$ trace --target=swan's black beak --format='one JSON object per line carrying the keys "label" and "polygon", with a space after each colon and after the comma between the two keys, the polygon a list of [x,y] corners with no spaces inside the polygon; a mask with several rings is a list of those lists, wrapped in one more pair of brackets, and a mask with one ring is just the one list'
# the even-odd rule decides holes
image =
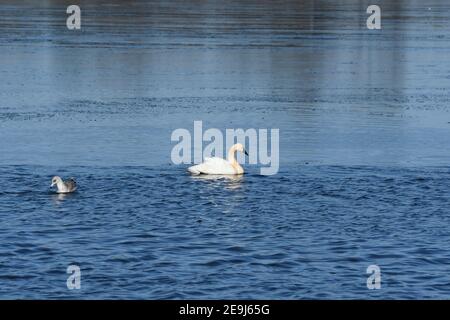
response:
{"label": "swan's black beak", "polygon": [[244,149],[244,154],[247,156],[249,156],[248,152]]}

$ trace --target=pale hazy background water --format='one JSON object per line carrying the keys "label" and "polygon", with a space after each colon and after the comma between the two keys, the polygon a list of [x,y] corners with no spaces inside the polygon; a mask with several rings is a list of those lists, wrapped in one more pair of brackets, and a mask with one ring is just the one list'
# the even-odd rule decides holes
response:
{"label": "pale hazy background water", "polygon": [[[367,1],[81,1],[82,30],[66,30],[66,8],[72,1],[1,1],[0,11],[0,298],[447,298],[450,291],[449,209],[450,65],[450,4],[446,1],[381,1],[383,30],[368,30],[365,25]],[[250,172],[239,180],[203,180],[186,175],[184,166],[175,166],[170,163],[171,133],[175,128],[193,129],[193,120],[202,120],[205,128],[280,128],[280,173],[270,177],[259,176],[257,166],[246,166]],[[78,193],[61,199],[48,191],[48,185],[53,174],[76,177],[81,187]],[[82,290],[70,292],[66,287],[66,266],[75,263],[82,268]],[[366,287],[366,267],[376,263],[382,268],[382,290],[370,292]]]}

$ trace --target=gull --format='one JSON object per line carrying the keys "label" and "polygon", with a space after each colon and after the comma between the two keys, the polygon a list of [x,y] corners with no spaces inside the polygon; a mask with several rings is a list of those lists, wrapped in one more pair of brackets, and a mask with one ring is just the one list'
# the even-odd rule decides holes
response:
{"label": "gull", "polygon": [[63,181],[60,176],[56,176],[52,178],[52,183],[50,187],[57,186],[57,192],[58,194],[62,194],[71,193],[77,190],[77,186],[76,181],[72,178],[66,181]]}
{"label": "gull", "polygon": [[224,175],[239,175],[244,173],[244,169],[242,167],[237,161],[234,154],[238,151],[243,153],[248,156],[247,152],[244,148],[242,144],[238,143],[230,148],[228,155],[227,160],[217,157],[210,158],[206,157],[204,162],[200,164],[189,167],[188,170],[191,174],[197,175],[201,174]]}

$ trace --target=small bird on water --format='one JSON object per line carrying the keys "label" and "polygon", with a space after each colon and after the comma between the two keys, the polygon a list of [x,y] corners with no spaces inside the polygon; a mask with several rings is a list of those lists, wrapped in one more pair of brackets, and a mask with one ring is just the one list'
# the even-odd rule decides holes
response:
{"label": "small bird on water", "polygon": [[56,185],[57,187],[57,193],[62,194],[67,193],[71,193],[77,190],[77,185],[76,181],[72,178],[66,181],[63,181],[60,176],[56,176],[52,178],[52,182],[51,187],[52,187]]}

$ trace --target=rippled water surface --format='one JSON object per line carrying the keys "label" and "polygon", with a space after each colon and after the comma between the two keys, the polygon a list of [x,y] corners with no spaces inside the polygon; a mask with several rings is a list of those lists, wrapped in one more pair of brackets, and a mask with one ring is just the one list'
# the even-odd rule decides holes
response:
{"label": "rippled water surface", "polygon": [[[295,299],[300,298],[448,298],[450,291],[449,263],[450,111],[450,5],[445,1],[382,1],[382,30],[367,30],[365,1],[124,1],[81,1],[82,30],[67,31],[65,10],[71,1],[18,1],[0,0],[0,298],[122,298],[126,299],[229,298]],[[197,178],[186,175],[186,166],[171,164],[171,133],[179,127],[193,131],[194,120],[202,120],[204,128],[280,128],[280,172],[273,176],[260,176],[258,165],[243,164],[249,172],[240,178]],[[59,197],[49,190],[52,175],[76,178],[81,188],[74,194]],[[82,290],[68,290],[66,268],[73,263],[82,269]],[[382,290],[368,290],[366,268],[375,263],[382,271]]]}
{"label": "rippled water surface", "polygon": [[[48,167],[1,166],[1,185],[5,186],[0,194],[3,226],[0,235],[1,282],[0,291],[1,297],[82,298],[385,298],[441,298],[447,296],[450,277],[446,271],[450,258],[447,246],[450,240],[448,208],[449,204],[450,170],[441,168],[425,169],[400,169],[363,167],[313,166],[288,167],[276,176],[263,177],[253,171],[237,179],[211,179],[189,177],[182,169],[162,167],[120,167],[114,168],[72,167],[61,170],[62,174],[75,174],[81,186],[79,192],[62,197],[48,191],[48,184],[55,169]],[[369,264],[378,264],[383,270],[383,289],[375,293],[366,288],[366,269]],[[70,263],[82,266],[82,291],[67,291],[65,269]]]}

